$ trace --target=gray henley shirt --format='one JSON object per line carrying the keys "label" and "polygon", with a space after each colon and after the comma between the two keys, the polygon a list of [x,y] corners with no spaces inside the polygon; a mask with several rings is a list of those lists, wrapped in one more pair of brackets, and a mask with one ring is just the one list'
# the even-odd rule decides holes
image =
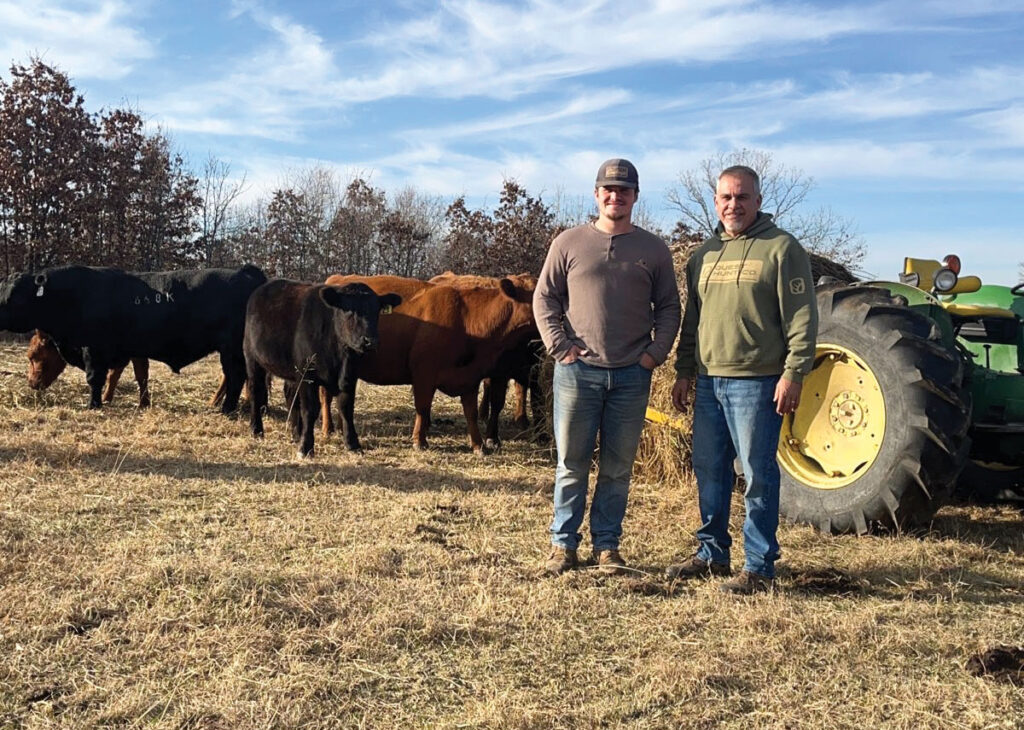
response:
{"label": "gray henley shirt", "polygon": [[558,235],[551,244],[533,298],[534,315],[547,352],[558,361],[573,343],[588,352],[582,359],[588,364],[606,368],[634,365],[645,351],[659,364],[666,360],[679,330],[681,307],[670,251],[662,239],[638,227],[629,233],[614,235],[604,234],[592,224],[576,226]]}

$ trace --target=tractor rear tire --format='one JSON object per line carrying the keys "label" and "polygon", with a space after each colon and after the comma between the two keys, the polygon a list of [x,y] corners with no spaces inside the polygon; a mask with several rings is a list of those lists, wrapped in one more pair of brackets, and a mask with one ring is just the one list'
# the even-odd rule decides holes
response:
{"label": "tractor rear tire", "polygon": [[963,366],[959,357],[942,345],[938,328],[932,320],[908,307],[905,299],[875,286],[857,285],[818,291],[819,328],[815,364],[805,381],[797,413],[785,417],[779,447],[781,479],[780,513],[785,520],[812,524],[825,533],[865,533],[876,527],[900,529],[927,523],[949,496],[967,457],[970,408],[961,395]]}

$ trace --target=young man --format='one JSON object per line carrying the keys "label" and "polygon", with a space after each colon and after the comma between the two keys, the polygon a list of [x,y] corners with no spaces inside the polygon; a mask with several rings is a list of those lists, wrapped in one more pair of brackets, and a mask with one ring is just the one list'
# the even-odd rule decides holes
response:
{"label": "young man", "polygon": [[779,514],[780,475],[775,456],[783,414],[794,412],[800,400],[802,378],[812,368],[817,327],[817,314],[809,257],[794,237],[775,226],[769,215],[760,212],[761,199],[758,174],[748,167],[736,166],[722,171],[716,187],[715,206],[721,222],[713,235],[693,253],[686,267],[687,303],[677,354],[677,377],[672,394],[674,406],[684,412],[695,371],[697,375],[692,448],[702,524],[697,533],[699,549],[689,562],[667,568],[669,579],[731,574],[728,524],[735,458],[738,454],[746,479],[744,535],[745,564],[739,576],[722,584],[724,591],[745,594],[769,589],[774,579],[774,564],[780,554],[776,536]]}
{"label": "young man", "polygon": [[632,466],[643,425],[653,369],[668,357],[679,325],[681,308],[670,253],[663,240],[631,223],[631,214],[639,192],[637,169],[626,159],[610,159],[599,167],[594,193],[598,211],[597,221],[562,232],[551,244],[533,299],[535,316],[546,350],[556,361],[554,377],[554,427],[558,461],[555,474],[554,515],[550,530],[553,549],[545,569],[555,575],[576,567],[586,502],[590,465],[596,441],[600,437],[599,467],[590,513],[590,532],[595,561],[603,572],[618,573],[626,567],[619,548]]}

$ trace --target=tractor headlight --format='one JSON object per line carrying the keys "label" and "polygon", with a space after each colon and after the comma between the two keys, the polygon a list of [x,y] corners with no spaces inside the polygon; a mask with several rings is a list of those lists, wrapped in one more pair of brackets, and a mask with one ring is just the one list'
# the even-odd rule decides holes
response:
{"label": "tractor headlight", "polygon": [[956,286],[958,279],[957,274],[949,268],[942,268],[935,272],[933,279],[933,284],[936,291],[942,293],[948,292]]}

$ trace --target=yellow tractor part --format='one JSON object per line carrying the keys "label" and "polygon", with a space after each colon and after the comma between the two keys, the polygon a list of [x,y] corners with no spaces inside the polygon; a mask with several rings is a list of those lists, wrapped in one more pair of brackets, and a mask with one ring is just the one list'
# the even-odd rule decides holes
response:
{"label": "yellow tractor part", "polygon": [[795,413],[784,417],[779,441],[778,458],[780,466],[794,478],[811,487],[821,489],[838,489],[855,481],[863,475],[875,460],[882,446],[886,424],[885,402],[878,381],[866,363],[851,350],[834,344],[818,343],[814,367],[803,383],[800,405]]}
{"label": "yellow tractor part", "polygon": [[653,408],[647,407],[645,416],[646,420],[658,424],[666,425],[675,430],[683,430],[685,426],[683,419],[679,418],[674,418]]}
{"label": "yellow tractor part", "polygon": [[[904,261],[904,275],[916,274],[919,278],[915,286],[926,292],[933,290],[935,273],[944,265],[939,261],[906,257]],[[976,292],[982,285],[981,279],[976,276],[958,277],[955,287],[950,290],[941,293],[947,295]]]}

